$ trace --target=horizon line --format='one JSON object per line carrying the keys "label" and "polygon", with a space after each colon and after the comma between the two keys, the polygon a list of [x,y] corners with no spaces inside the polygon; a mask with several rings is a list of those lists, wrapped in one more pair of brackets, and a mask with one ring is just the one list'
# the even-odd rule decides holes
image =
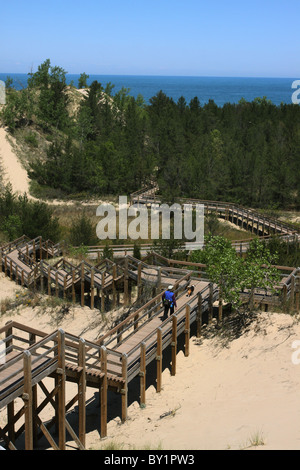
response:
{"label": "horizon line", "polygon": [[[283,76],[265,76],[233,75],[176,75],[172,74],[170,75],[162,74],[164,75],[156,74],[130,74],[126,73],[122,74],[112,73],[101,73],[82,72],[78,73],[72,72],[66,72],[66,76],[75,75],[79,76],[83,73],[85,73],[90,76],[104,76],[127,77],[159,77],[159,78],[163,77],[168,78],[168,77],[173,78],[231,78],[229,79],[238,78],[261,79],[289,79],[293,80],[299,78],[298,76],[293,77]],[[30,72],[0,72],[1,75],[7,75],[11,74],[18,75],[30,75]]]}

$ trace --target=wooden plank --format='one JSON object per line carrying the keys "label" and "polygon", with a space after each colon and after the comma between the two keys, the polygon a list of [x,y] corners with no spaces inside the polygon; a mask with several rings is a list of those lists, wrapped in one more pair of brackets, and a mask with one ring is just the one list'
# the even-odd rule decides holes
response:
{"label": "wooden plank", "polygon": [[48,441],[54,450],[60,450],[55,441],[52,437],[50,433],[39,417],[38,415],[37,417],[37,421],[41,430]]}

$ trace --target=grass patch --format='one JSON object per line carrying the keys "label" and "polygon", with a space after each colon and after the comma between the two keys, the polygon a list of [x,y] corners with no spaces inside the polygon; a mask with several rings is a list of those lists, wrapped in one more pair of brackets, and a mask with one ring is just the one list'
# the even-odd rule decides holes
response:
{"label": "grass patch", "polygon": [[249,448],[261,446],[265,445],[265,438],[262,432],[260,431],[255,431],[248,439],[245,445],[243,447],[242,445],[242,450],[248,449]]}

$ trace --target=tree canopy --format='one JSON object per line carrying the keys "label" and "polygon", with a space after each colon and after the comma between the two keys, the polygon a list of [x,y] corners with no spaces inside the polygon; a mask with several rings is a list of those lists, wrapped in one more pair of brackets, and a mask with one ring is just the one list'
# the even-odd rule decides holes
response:
{"label": "tree canopy", "polygon": [[[253,306],[255,289],[258,288],[263,291],[276,292],[276,285],[281,280],[277,268],[273,265],[277,260],[277,254],[270,251],[268,247],[260,240],[254,239],[250,242],[250,246],[245,257],[240,257],[232,245],[230,241],[221,236],[209,236],[206,240],[203,251],[196,251],[192,253],[191,261],[196,262],[200,262],[206,264],[206,272],[209,279],[219,287],[222,300],[233,305],[238,312],[243,306],[251,310]],[[241,292],[247,295],[246,301],[241,299]]]}
{"label": "tree canopy", "polygon": [[69,95],[66,84],[66,72],[60,67],[50,65],[50,60],[46,60],[34,74],[30,74],[27,88],[19,92],[10,89],[2,117],[5,123],[13,129],[17,127],[39,125],[50,134],[51,146],[46,154],[31,165],[30,176],[44,186],[61,189],[65,194],[82,193],[105,195],[129,194],[150,181],[157,180],[163,198],[171,202],[179,197],[187,197],[234,202],[250,207],[279,208],[300,208],[300,106],[293,104],[275,105],[263,97],[249,102],[242,100],[237,104],[228,103],[219,108],[212,100],[202,105],[199,97],[193,98],[188,104],[183,96],[176,102],[160,90],[146,104],[143,97],[132,98],[129,90],[124,88],[113,94],[114,85],[108,84],[105,88],[96,80],[87,87],[87,74],[81,74],[80,85],[86,87],[75,116],[68,114]]}

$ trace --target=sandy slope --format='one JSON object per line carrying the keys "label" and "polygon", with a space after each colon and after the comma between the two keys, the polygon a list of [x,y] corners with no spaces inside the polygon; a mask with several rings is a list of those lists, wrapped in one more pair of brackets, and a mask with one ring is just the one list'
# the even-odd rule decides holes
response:
{"label": "sandy slope", "polygon": [[[171,376],[168,368],[163,371],[163,389],[161,393],[156,393],[154,380],[147,369],[146,408],[140,408],[138,400],[139,392],[138,380],[130,386],[129,395],[128,421],[121,426],[119,415],[120,397],[110,392],[108,439],[101,441],[99,435],[100,410],[98,404],[98,396],[87,405],[87,448],[94,449],[116,443],[124,449],[157,448],[178,450],[213,449],[237,449],[250,447],[254,449],[300,449],[300,365],[292,362],[292,354],[299,356],[293,346],[293,342],[300,339],[300,325],[295,317],[276,313],[262,313],[243,336],[224,347],[219,340],[191,338],[190,355],[187,359],[181,350],[177,356],[177,373],[175,377]],[[57,323],[53,312],[42,312],[37,308],[26,307],[0,317],[0,327],[12,318],[50,333],[59,326],[69,332],[81,335],[87,326],[91,327],[82,336],[93,340],[101,329],[99,312],[78,307],[68,314],[63,321]],[[18,289],[14,283],[0,274],[0,300],[9,296],[13,299]],[[258,435],[265,443],[257,447],[251,445],[251,439]],[[50,419],[54,413],[50,406],[45,411],[44,419]],[[68,383],[67,392],[72,397],[77,391]],[[94,398],[95,390],[88,388],[88,398]],[[71,449],[77,446],[69,440],[67,448]],[[172,411],[172,415],[160,417]],[[0,423],[5,419],[2,412]]]}
{"label": "sandy slope", "polygon": [[[16,154],[10,141],[17,145],[14,139],[7,131],[4,127],[0,127],[0,168],[1,176],[5,185],[10,183],[14,193],[22,194],[26,193],[28,198],[35,201],[38,201],[38,199],[30,195],[30,180],[26,171]],[[54,206],[59,205],[69,206],[74,205],[78,205],[78,201],[52,199],[54,200],[44,200],[42,201]],[[104,201],[100,200],[91,200],[91,201],[80,202],[81,206],[94,204],[95,208]],[[110,202],[114,204],[111,200]]]}
{"label": "sandy slope", "polygon": [[29,196],[29,179],[26,171],[23,167],[21,163],[14,152],[10,143],[7,138],[8,134],[4,127],[0,127],[0,161],[3,172],[4,183],[6,184],[11,183],[13,191],[17,193],[27,193]]}

